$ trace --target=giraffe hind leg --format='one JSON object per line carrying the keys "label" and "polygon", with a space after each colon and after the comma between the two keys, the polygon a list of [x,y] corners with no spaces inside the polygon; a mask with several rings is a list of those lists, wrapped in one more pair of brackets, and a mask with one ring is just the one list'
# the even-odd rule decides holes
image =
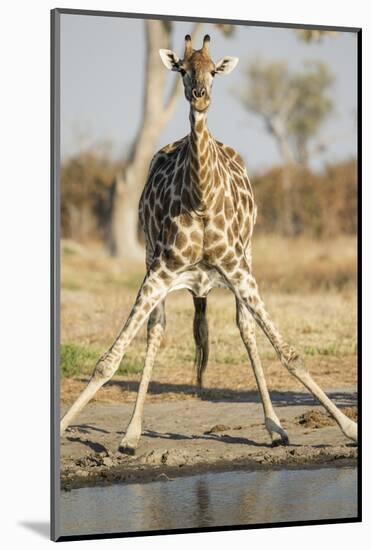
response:
{"label": "giraffe hind leg", "polygon": [[128,454],[134,454],[139,442],[142,430],[142,423],[144,404],[156,355],[161,344],[166,324],[165,315],[165,303],[163,301],[155,307],[150,316],[148,321],[147,336],[147,351],[145,361],[133,414],[128,425],[125,435],[119,446],[119,451]]}
{"label": "giraffe hind leg", "polygon": [[272,442],[272,446],[283,445],[289,445],[289,440],[288,435],[282,427],[280,421],[275,412],[270,398],[264,374],[257,348],[255,333],[255,322],[245,305],[236,299],[236,320],[240,333],[248,354],[261,398],[265,417],[265,425],[271,437]]}

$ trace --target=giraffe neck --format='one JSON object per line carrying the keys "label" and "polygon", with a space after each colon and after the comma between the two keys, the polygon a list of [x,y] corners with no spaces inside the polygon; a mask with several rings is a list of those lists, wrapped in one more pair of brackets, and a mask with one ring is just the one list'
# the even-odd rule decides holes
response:
{"label": "giraffe neck", "polygon": [[190,190],[192,198],[192,202],[197,210],[205,210],[208,197],[211,189],[212,181],[212,162],[211,137],[207,127],[207,117],[206,112],[200,112],[191,108],[190,113],[190,122],[191,126],[190,141],[190,153],[189,157],[190,179]]}

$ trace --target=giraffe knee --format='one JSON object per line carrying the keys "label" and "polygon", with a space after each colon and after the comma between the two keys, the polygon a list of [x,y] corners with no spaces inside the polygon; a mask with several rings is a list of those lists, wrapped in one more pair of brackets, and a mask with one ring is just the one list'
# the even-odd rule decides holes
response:
{"label": "giraffe knee", "polygon": [[153,331],[161,333],[161,328],[164,332],[166,325],[166,318],[164,305],[165,304],[161,303],[152,311],[149,317],[147,326],[148,334],[152,333]]}
{"label": "giraffe knee", "polygon": [[249,354],[254,353],[256,353],[256,343],[254,327],[251,323],[247,322],[243,322],[239,324],[239,326],[240,334],[243,342],[247,349]]}
{"label": "giraffe knee", "polygon": [[156,341],[161,342],[164,334],[165,328],[165,326],[160,323],[156,323],[155,325],[148,327],[148,336],[152,341]]}
{"label": "giraffe knee", "polygon": [[290,353],[288,357],[285,362],[288,370],[291,374],[296,375],[304,375],[308,373],[307,367],[305,365],[303,357],[294,350],[290,349]]}
{"label": "giraffe knee", "polygon": [[111,378],[118,368],[120,361],[115,358],[108,353],[102,356],[98,361],[95,367],[92,378],[96,380],[102,380],[107,381]]}

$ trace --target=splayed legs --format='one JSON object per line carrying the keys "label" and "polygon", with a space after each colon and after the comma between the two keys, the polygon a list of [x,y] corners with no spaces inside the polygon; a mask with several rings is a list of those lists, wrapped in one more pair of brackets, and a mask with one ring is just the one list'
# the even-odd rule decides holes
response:
{"label": "splayed legs", "polygon": [[262,402],[264,413],[266,427],[271,437],[273,446],[282,444],[287,445],[289,441],[287,434],[283,429],[277,416],[273,408],[269,394],[263,370],[257,348],[255,334],[255,322],[245,305],[240,301],[236,299],[236,320],[244,343],[248,353]]}
{"label": "splayed legs", "polygon": [[270,341],[283,365],[292,375],[300,381],[325,408],[338,424],[345,436],[354,441],[357,441],[357,424],[344,415],[328,397],[313,379],[306,368],[303,360],[297,352],[285,342],[270,318],[260,297],[256,281],[249,271],[247,265],[243,272],[239,270],[236,275],[224,272],[225,279],[238,300],[244,304]]}
{"label": "splayed legs", "polygon": [[141,434],[144,403],[147,392],[156,355],[161,344],[165,328],[165,306],[164,301],[157,305],[149,317],[147,333],[147,352],[143,371],[140,383],[133,414],[131,418],[124,437],[120,443],[119,450],[129,454],[133,454],[138,445]]}
{"label": "splayed legs", "polygon": [[95,368],[89,383],[64,416],[61,422],[60,430],[62,434],[71,423],[74,418],[93,397],[96,393],[106,382],[110,380],[118,368],[126,350],[140,328],[153,310],[165,297],[169,288],[171,281],[169,277],[165,281],[154,271],[150,271],[145,278],[137,296],[135,303],[127,320],[111,347],[99,360]]}

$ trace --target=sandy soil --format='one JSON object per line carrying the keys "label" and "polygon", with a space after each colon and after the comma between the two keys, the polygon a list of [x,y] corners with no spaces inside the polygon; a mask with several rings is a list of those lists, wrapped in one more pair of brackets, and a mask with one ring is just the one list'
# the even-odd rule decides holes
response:
{"label": "sandy soil", "polygon": [[[132,404],[110,404],[95,402],[90,403],[78,418],[78,423],[68,429],[61,441],[61,480],[63,489],[116,481],[145,481],[158,479],[169,480],[177,476],[206,471],[272,467],[312,466],[318,464],[329,464],[338,465],[355,461],[357,457],[357,447],[344,437],[338,427],[311,398],[306,392],[290,391],[271,391],[273,404],[280,419],[290,438],[290,446],[272,448],[269,436],[265,429],[259,397],[255,391],[241,392],[238,401],[218,394],[212,399],[206,394],[204,400],[200,396],[184,400],[150,403],[146,404],[143,435],[135,456],[122,455],[117,450],[132,412]],[[329,390],[328,394],[349,416],[356,418],[356,392],[348,389]]]}

